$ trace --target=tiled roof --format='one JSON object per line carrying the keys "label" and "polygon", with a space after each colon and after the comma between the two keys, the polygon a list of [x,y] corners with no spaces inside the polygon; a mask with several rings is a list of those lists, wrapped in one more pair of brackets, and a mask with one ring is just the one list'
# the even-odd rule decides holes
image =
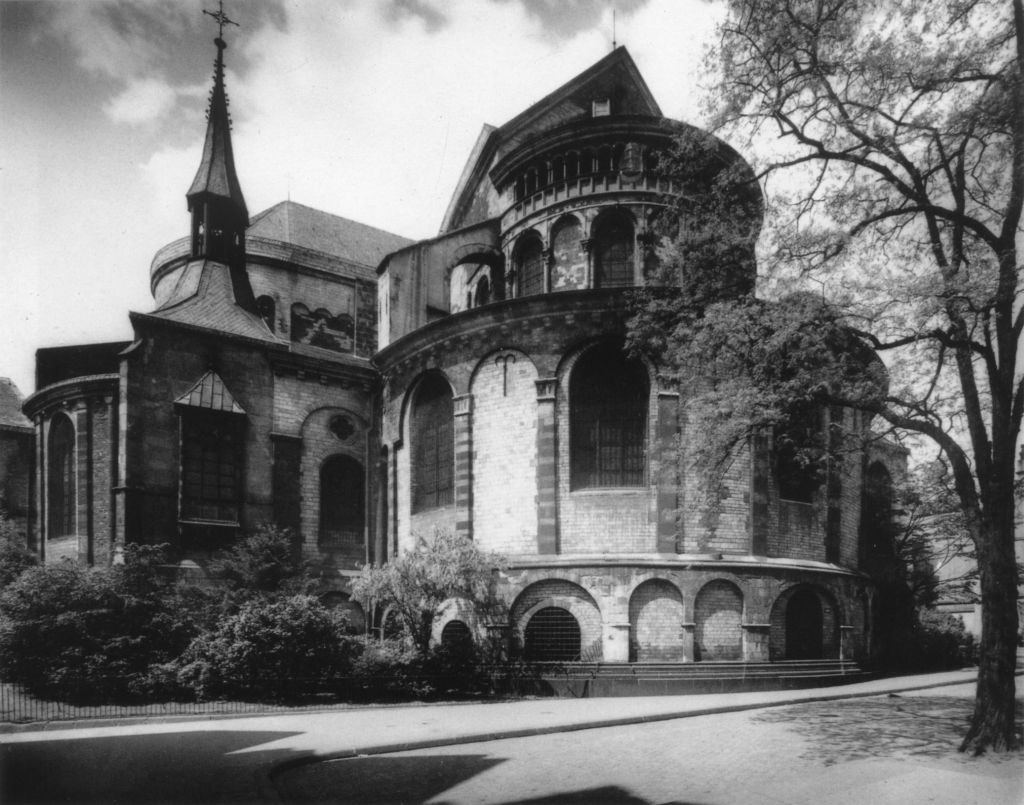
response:
{"label": "tiled roof", "polygon": [[222,412],[244,414],[244,410],[237,402],[222,380],[214,371],[210,370],[187,392],[176,399],[174,403],[193,407]]}
{"label": "tiled roof", "polygon": [[18,388],[10,379],[0,377],[0,427],[30,428],[33,423],[22,413],[21,407],[24,400]]}
{"label": "tiled roof", "polygon": [[290,201],[284,201],[254,216],[247,231],[247,235],[286,242],[304,248],[329,254],[351,262],[375,268],[386,255],[410,244],[413,240],[360,223]]}

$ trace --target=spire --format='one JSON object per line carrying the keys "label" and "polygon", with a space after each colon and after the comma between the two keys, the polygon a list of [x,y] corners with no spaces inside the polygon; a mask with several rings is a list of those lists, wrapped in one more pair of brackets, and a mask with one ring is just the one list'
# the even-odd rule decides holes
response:
{"label": "spire", "polygon": [[186,195],[192,219],[192,257],[208,257],[231,265],[244,264],[244,236],[248,221],[247,209],[235,169],[230,132],[231,124],[224,82],[224,52],[227,46],[222,37],[225,24],[237,25],[224,14],[222,0],[217,12],[203,11],[215,19],[220,27],[214,42],[217,48],[213,85],[207,116],[207,130],[200,166]]}

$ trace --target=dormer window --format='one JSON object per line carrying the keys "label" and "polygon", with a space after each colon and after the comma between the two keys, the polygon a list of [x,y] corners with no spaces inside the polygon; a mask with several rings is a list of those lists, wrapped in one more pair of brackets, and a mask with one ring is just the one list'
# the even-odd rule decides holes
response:
{"label": "dormer window", "polygon": [[602,99],[596,99],[592,101],[592,117],[598,117],[609,116],[611,113],[611,103],[609,98],[604,98]]}

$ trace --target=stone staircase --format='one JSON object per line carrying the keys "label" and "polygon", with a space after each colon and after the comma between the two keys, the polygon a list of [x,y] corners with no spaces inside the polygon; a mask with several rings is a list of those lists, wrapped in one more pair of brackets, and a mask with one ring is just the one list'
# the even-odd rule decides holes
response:
{"label": "stone staircase", "polygon": [[719,693],[734,691],[770,690],[818,687],[864,681],[875,676],[851,661],[821,659],[771,662],[628,663],[567,663],[545,669],[541,676],[546,692],[554,696],[593,697]]}

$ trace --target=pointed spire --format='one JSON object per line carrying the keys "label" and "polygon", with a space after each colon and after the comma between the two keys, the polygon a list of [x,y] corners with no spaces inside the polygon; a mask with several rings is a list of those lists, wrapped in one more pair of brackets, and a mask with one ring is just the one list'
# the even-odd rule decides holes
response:
{"label": "pointed spire", "polygon": [[231,123],[228,111],[228,100],[224,85],[224,51],[227,46],[222,37],[224,24],[235,24],[224,15],[222,3],[217,12],[205,12],[219,23],[219,34],[214,41],[217,48],[213,85],[207,116],[207,129],[200,166],[187,193],[188,206],[193,218],[193,257],[205,256],[229,262],[238,257],[248,219],[247,209],[235,168],[231,138]]}

